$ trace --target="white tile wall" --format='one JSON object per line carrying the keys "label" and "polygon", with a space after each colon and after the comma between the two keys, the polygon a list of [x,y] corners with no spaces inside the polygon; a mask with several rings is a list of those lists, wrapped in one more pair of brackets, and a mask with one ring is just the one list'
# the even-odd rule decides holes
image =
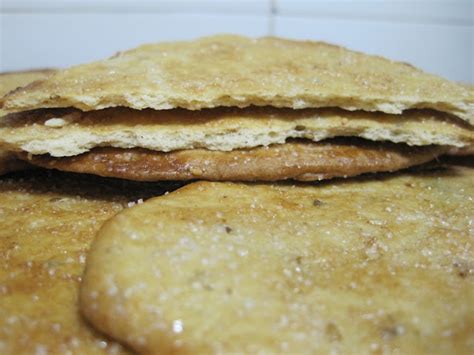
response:
{"label": "white tile wall", "polygon": [[119,12],[132,13],[168,13],[172,12],[183,13],[226,13],[230,14],[241,13],[246,13],[267,15],[270,11],[271,1],[267,0],[158,0],[2,0],[3,10],[7,12],[45,12],[49,13],[54,12],[58,12],[62,13],[67,12],[102,12],[115,13]]}
{"label": "white tile wall", "polygon": [[64,67],[110,56],[118,51],[128,49],[143,43],[170,40],[189,39],[218,32],[239,33],[251,36],[264,36],[267,32],[268,20],[265,16],[255,15],[228,15],[222,16],[218,14],[140,13],[129,13],[18,13],[2,15],[1,71],[16,70],[35,67]]}
{"label": "white tile wall", "polygon": [[356,19],[369,21],[374,20],[379,21],[408,22],[421,24],[425,24],[429,23],[459,25],[473,24],[473,10],[474,2],[470,0],[355,0],[277,0],[274,3],[275,9],[280,15],[299,16],[317,18]]}
{"label": "white tile wall", "polygon": [[408,62],[425,70],[457,81],[474,82],[474,51],[473,47],[474,35],[473,0],[370,0],[362,1],[340,0],[331,1],[317,0],[308,1],[294,0],[276,0],[274,26],[276,35],[295,38],[318,39],[335,43],[368,53],[381,55],[397,60]]}
{"label": "white tile wall", "polygon": [[363,21],[332,19],[313,19],[278,15],[275,21],[276,35],[294,38],[318,39],[335,43],[357,50],[372,54],[377,54],[393,59],[410,63],[426,71],[437,74],[456,81],[473,82],[473,39],[472,26],[458,26],[427,24]]}
{"label": "white tile wall", "polygon": [[244,0],[238,1],[224,0],[24,0],[1,0],[0,27],[0,71],[15,70],[37,67],[63,67],[108,56],[118,51],[146,42],[194,38],[203,35],[226,32],[257,36],[272,34],[286,37],[323,40],[340,44],[354,49],[409,62],[430,72],[458,81],[474,82],[474,39],[473,0],[367,0],[363,1],[345,0]]}

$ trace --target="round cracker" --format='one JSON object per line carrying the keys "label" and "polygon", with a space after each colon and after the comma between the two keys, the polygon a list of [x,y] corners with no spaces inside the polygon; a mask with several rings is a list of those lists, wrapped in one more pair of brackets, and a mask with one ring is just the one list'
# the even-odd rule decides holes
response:
{"label": "round cracker", "polygon": [[107,222],[99,233],[89,255],[80,300],[83,313],[96,327],[142,353],[367,353],[371,352],[430,353],[472,353],[474,319],[472,315],[473,275],[472,220],[473,170],[468,167],[420,174],[409,174],[369,180],[348,180],[331,184],[307,185],[258,185],[199,182],[127,210]]}

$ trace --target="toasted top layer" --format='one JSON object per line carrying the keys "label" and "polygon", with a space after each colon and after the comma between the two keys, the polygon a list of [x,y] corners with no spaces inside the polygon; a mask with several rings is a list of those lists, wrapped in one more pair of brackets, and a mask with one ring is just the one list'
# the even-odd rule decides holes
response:
{"label": "toasted top layer", "polygon": [[179,107],[193,110],[221,106],[232,106],[267,105],[279,107],[301,108],[335,106],[350,110],[379,111],[398,114],[408,108],[429,108],[451,113],[474,124],[474,91],[438,77],[423,72],[409,65],[352,51],[322,42],[296,41],[270,37],[254,39],[231,35],[220,35],[189,41],[144,45],[117,55],[108,59],[63,70],[49,78],[8,95],[1,104],[6,110],[17,111],[48,107],[74,107],[84,110],[95,110],[109,107],[122,106],[138,109],[148,108],[167,109]]}
{"label": "toasted top layer", "polygon": [[234,109],[226,108],[192,111],[179,109],[169,110],[135,110],[124,108],[113,108],[85,113],[78,110],[61,109],[51,110],[40,110],[9,115],[0,122],[0,148],[16,151],[24,151],[34,154],[48,154],[57,157],[78,155],[98,146],[110,146],[120,148],[130,148],[139,147],[164,152],[185,149],[203,148],[224,151],[283,143],[290,138],[303,138],[318,142],[329,137],[354,136],[374,141],[389,141],[414,145],[443,145],[461,147],[474,146],[474,127],[461,120],[449,115],[427,110],[412,110],[404,113],[402,120],[400,116],[380,113],[370,113],[362,111],[350,112],[339,109],[306,109],[300,110],[252,107],[245,109]]}

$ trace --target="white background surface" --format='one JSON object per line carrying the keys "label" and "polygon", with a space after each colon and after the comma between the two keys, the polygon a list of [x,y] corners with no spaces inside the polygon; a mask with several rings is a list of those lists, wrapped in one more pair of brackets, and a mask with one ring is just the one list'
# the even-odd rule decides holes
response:
{"label": "white background surface", "polygon": [[193,38],[214,33],[238,33],[253,36],[276,35],[285,37],[328,41],[354,49],[411,63],[425,70],[457,81],[474,82],[474,0],[370,0],[366,1],[336,0],[331,1],[265,0],[244,1],[214,0],[201,1],[197,0],[176,1],[150,0],[1,0],[0,28],[1,32],[0,53],[0,71],[6,71],[45,67],[64,67],[106,57],[116,52],[147,42]]}

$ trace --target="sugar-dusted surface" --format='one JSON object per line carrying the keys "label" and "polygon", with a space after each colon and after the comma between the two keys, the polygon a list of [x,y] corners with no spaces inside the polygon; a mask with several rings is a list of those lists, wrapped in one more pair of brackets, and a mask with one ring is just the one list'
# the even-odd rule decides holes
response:
{"label": "sugar-dusted surface", "polygon": [[474,351],[474,321],[472,307],[474,300],[474,257],[473,253],[474,169],[467,167],[454,167],[449,169],[310,185],[268,185],[201,182],[189,185],[169,195],[151,200],[120,213],[104,225],[91,250],[81,293],[81,308],[95,326],[139,351],[146,353],[170,352],[187,354],[200,353],[392,353],[469,354]]}
{"label": "sugar-dusted surface", "polygon": [[19,111],[48,107],[74,107],[84,110],[95,110],[110,107],[123,106],[138,109],[150,108],[165,109],[180,107],[193,110],[221,106],[233,106],[244,107],[252,105],[296,108],[319,107],[339,107],[351,110],[379,111],[398,114],[409,108],[429,108],[451,113],[474,124],[474,91],[417,69],[410,65],[352,51],[322,42],[296,41],[274,38],[253,39],[229,34],[198,39],[194,41],[143,45],[105,60],[70,68],[59,72],[48,79],[12,93],[2,101],[3,107],[8,110]]}
{"label": "sugar-dusted surface", "polygon": [[2,178],[0,182],[0,354],[84,354],[125,353],[124,349],[116,343],[97,333],[81,318],[77,302],[78,288],[90,244],[102,223],[132,202],[162,193],[164,189],[147,185],[129,184],[103,179],[84,177],[80,178],[65,174],[36,171]]}

